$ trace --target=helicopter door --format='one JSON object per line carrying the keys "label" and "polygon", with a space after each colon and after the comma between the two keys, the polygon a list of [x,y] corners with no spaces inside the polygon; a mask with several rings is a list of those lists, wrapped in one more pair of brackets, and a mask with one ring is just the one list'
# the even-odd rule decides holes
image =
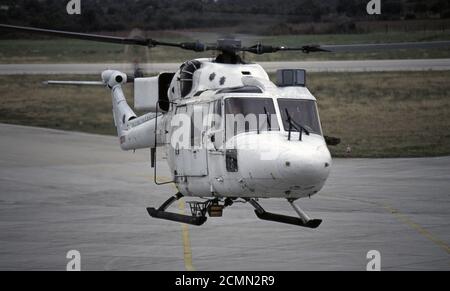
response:
{"label": "helicopter door", "polygon": [[187,113],[190,118],[190,135],[189,146],[186,148],[181,150],[180,153],[183,157],[184,175],[187,176],[204,176],[208,175],[207,152],[204,145],[205,129],[206,124],[203,121],[203,117],[206,116],[207,105],[189,105],[187,108]]}

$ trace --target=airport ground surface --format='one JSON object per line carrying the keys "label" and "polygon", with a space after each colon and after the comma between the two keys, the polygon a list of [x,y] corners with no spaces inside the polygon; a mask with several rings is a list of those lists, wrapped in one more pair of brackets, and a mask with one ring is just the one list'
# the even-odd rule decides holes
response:
{"label": "airport ground surface", "polygon": [[[317,196],[299,202],[312,217],[324,219],[323,224],[315,230],[257,220],[250,205],[238,203],[225,210],[223,218],[210,218],[204,226],[196,227],[152,219],[147,215],[146,206],[157,206],[174,193],[173,186],[154,186],[147,151],[121,152],[116,138],[105,136],[0,124],[0,270],[65,270],[67,262],[66,253],[73,249],[80,251],[82,270],[342,270],[366,270],[368,250],[378,250],[381,254],[381,266],[383,270],[450,270],[450,157],[403,159],[335,159],[332,173],[325,187]],[[261,201],[267,210],[294,214],[285,201]],[[168,175],[168,167],[160,160],[158,175]],[[188,211],[183,204],[177,204],[171,211]]]}
{"label": "airport ground surface", "polygon": [[[390,60],[351,60],[309,61],[295,61],[259,62],[267,72],[274,72],[279,69],[296,69],[301,68],[311,72],[370,72],[393,71],[426,71],[433,70],[437,71],[450,70],[450,59],[394,59]],[[134,64],[124,63],[78,63],[76,64],[0,64],[0,75],[45,74],[53,74],[57,75],[68,74],[99,74],[106,69],[112,69],[127,72],[133,72],[134,68]],[[166,71],[176,71],[179,67],[181,63],[148,63],[139,65],[146,74],[154,74]]]}

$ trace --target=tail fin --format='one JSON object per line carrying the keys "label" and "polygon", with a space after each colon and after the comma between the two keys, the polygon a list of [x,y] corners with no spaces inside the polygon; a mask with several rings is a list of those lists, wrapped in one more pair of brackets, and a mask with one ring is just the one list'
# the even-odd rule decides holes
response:
{"label": "tail fin", "polygon": [[106,86],[111,89],[114,122],[120,142],[122,150],[129,150],[145,148],[155,148],[156,142],[160,143],[162,138],[155,133],[157,123],[161,122],[162,115],[156,116],[156,113],[149,113],[139,117],[135,113],[130,107],[127,102],[122,89],[122,85],[135,80],[120,71],[107,70],[102,73],[102,82],[84,81],[48,81],[43,83],[50,85],[83,85]]}

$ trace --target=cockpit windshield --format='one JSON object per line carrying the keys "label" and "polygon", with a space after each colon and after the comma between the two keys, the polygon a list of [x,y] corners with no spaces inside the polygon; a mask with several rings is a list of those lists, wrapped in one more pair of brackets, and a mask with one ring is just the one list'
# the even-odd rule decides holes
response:
{"label": "cockpit windshield", "polygon": [[225,101],[226,125],[226,133],[227,139],[240,133],[254,131],[258,132],[265,131],[279,131],[279,127],[274,106],[273,99],[269,98],[227,98]]}
{"label": "cockpit windshield", "polygon": [[[289,121],[289,116],[295,123],[299,124],[308,131],[312,133],[322,135],[316,102],[313,100],[291,99],[279,98],[278,102],[284,129],[286,131],[288,131],[290,126]],[[291,131],[298,131],[295,127],[291,127]]]}

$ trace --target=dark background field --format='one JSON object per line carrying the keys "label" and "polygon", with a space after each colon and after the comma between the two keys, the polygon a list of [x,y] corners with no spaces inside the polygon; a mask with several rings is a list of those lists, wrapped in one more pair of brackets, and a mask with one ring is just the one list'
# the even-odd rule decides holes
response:
{"label": "dark background field", "polygon": [[[146,30],[156,30],[212,28],[221,28],[222,32],[271,35],[294,34],[364,33],[376,31],[403,30],[443,30],[449,28],[450,4],[448,0],[382,0],[382,15],[367,15],[366,8],[367,0],[243,0],[142,0],[138,1],[108,0],[96,0],[82,1],[82,15],[68,17],[65,8],[68,1],[54,0],[1,0],[0,18],[3,22],[80,31],[125,31],[135,28]],[[398,20],[412,20],[416,21],[400,24]]]}

